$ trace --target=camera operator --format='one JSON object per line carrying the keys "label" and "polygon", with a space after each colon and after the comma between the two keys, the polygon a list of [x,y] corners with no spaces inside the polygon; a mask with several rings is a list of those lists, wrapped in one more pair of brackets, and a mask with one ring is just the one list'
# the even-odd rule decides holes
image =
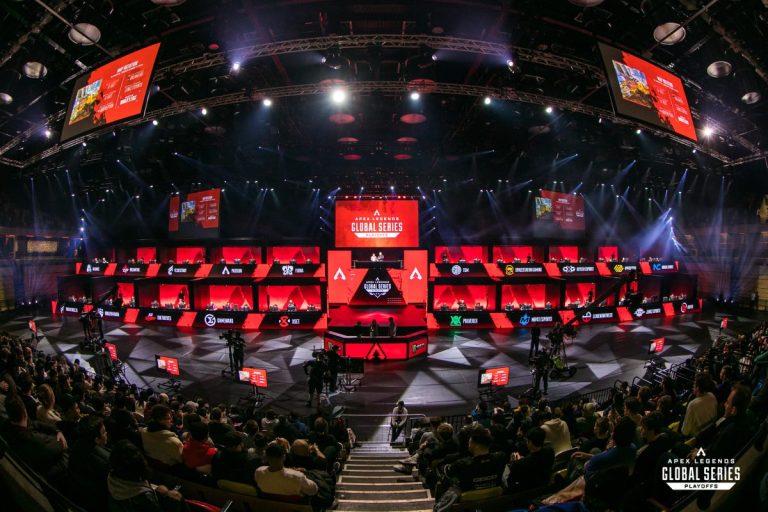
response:
{"label": "camera operator", "polygon": [[564,336],[563,329],[562,325],[558,321],[553,327],[551,331],[547,334],[547,338],[551,341],[551,352],[555,353],[559,352],[564,340]]}
{"label": "camera operator", "polygon": [[92,324],[90,312],[88,313],[84,313],[80,316],[79,320],[83,328],[84,335],[86,339],[90,339],[93,334]]}
{"label": "camera operator", "polygon": [[245,342],[238,331],[228,330],[224,334],[219,336],[220,339],[224,339],[227,343],[231,350],[231,364],[233,373],[239,371],[244,365],[244,350]]}
{"label": "camera operator", "polygon": [[332,393],[336,391],[338,379],[338,375],[341,364],[341,358],[338,354],[339,347],[337,345],[333,345],[330,350],[326,350],[324,354],[327,365],[327,370],[325,374],[326,381],[328,384],[329,393]]}
{"label": "camera operator", "polygon": [[322,392],[324,378],[327,369],[327,365],[325,359],[325,352],[321,350],[313,353],[314,359],[306,361],[303,366],[305,374],[308,376],[309,398],[306,404],[307,407],[311,407],[313,398],[317,394],[319,402],[319,396]]}
{"label": "camera operator", "polygon": [[552,368],[552,359],[550,353],[547,349],[542,349],[537,356],[530,361],[533,368],[534,378],[533,391],[534,397],[538,396],[542,378],[544,385],[543,392],[544,396],[548,394],[548,382],[550,369]]}

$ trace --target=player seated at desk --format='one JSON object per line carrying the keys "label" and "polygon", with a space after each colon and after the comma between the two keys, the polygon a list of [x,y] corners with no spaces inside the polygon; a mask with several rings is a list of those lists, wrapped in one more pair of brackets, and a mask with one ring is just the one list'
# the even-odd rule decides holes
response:
{"label": "player seated at desk", "polygon": [[448,311],[449,309],[448,305],[446,303],[442,303],[439,308],[441,312],[442,311]]}
{"label": "player seated at desk", "polygon": [[508,302],[504,307],[505,311],[513,311],[515,308],[513,303],[512,302]]}
{"label": "player seated at desk", "polygon": [[213,311],[216,310],[216,305],[213,303],[209,303],[206,307],[205,309],[209,311]]}
{"label": "player seated at desk", "polygon": [[251,308],[248,302],[247,301],[243,303],[240,308],[241,311],[250,311]]}
{"label": "player seated at desk", "polygon": [[459,298],[457,307],[458,311],[467,311],[467,307],[465,301],[462,299],[460,299]]}
{"label": "player seated at desk", "polygon": [[552,309],[552,303],[549,301],[548,300],[545,304],[545,309]]}
{"label": "player seated at desk", "polygon": [[484,309],[483,305],[479,302],[476,302],[474,308],[475,311],[483,311]]}
{"label": "player seated at desk", "polygon": [[178,302],[177,308],[181,310],[186,309],[187,309],[187,305],[185,301],[182,299],[181,298]]}
{"label": "player seated at desk", "polygon": [[232,304],[228,301],[223,305],[222,310],[225,311],[232,311]]}
{"label": "player seated at desk", "polygon": [[277,304],[271,304],[270,306],[269,304],[268,310],[271,312],[278,312],[279,310],[279,308]]}
{"label": "player seated at desk", "polygon": [[446,250],[441,255],[441,262],[445,264],[450,263],[449,256]]}
{"label": "player seated at desk", "polygon": [[378,257],[375,252],[371,254],[370,261],[372,262],[378,262]]}
{"label": "player seated at desk", "polygon": [[294,312],[297,310],[296,306],[292,300],[290,299],[289,299],[286,305],[286,310],[289,312]]}

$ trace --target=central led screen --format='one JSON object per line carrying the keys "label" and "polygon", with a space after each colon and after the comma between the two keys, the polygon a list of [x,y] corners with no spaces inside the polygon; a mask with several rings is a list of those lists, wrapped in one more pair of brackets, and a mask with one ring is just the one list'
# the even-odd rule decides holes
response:
{"label": "central led screen", "polygon": [[335,216],[336,226],[336,247],[343,248],[350,247],[362,248],[417,247],[419,243],[419,226],[418,201],[414,200],[339,200],[336,204],[336,212]]}

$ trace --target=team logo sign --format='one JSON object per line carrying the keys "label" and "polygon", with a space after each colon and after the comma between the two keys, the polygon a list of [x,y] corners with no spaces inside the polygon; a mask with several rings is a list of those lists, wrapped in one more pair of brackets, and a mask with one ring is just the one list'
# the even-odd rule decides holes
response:
{"label": "team logo sign", "polygon": [[645,313],[645,311],[643,308],[639,308],[635,310],[634,315],[638,317],[642,317]]}
{"label": "team logo sign", "polygon": [[526,313],[520,317],[519,322],[521,326],[525,326],[529,324],[530,323],[531,317]]}
{"label": "team logo sign", "polygon": [[216,317],[212,314],[206,314],[204,318],[204,322],[206,326],[212,327],[216,325]]}
{"label": "team logo sign", "polygon": [[173,275],[174,267],[173,265],[169,265],[168,270],[167,268],[167,273],[169,276]]}
{"label": "team logo sign", "polygon": [[451,268],[451,273],[456,276],[460,275],[462,273],[462,269],[460,265],[453,265]]}
{"label": "team logo sign", "polygon": [[590,322],[592,318],[592,313],[588,311],[582,315],[581,320],[586,323]]}
{"label": "team logo sign", "polygon": [[683,302],[680,307],[681,313],[686,313],[688,309],[687,303]]}
{"label": "team logo sign", "polygon": [[222,275],[230,275],[230,271],[228,267],[226,266],[224,266],[221,272]]}
{"label": "team logo sign", "polygon": [[288,327],[289,325],[289,317],[284,315],[284,316],[279,317],[278,322],[279,326],[282,327]]}
{"label": "team logo sign", "polygon": [[86,272],[89,273],[92,271],[92,267],[91,264],[87,264],[86,268]]}
{"label": "team logo sign", "polygon": [[379,298],[385,295],[390,291],[392,287],[392,283],[389,281],[383,281],[377,278],[372,281],[366,281],[363,285],[364,290],[370,295],[376,298]]}
{"label": "team logo sign", "polygon": [[615,266],[614,264],[613,271],[616,273],[622,273],[624,270],[624,266],[621,264],[616,264]]}
{"label": "team logo sign", "polygon": [[510,276],[514,275],[515,269],[513,265],[506,265],[504,270],[505,274],[505,275]]}
{"label": "team logo sign", "polygon": [[575,266],[569,265],[567,265],[562,267],[562,271],[566,273],[572,273],[576,271],[576,270]]}
{"label": "team logo sign", "polygon": [[452,315],[450,318],[450,326],[453,327],[460,327],[462,324],[462,317],[459,315]]}

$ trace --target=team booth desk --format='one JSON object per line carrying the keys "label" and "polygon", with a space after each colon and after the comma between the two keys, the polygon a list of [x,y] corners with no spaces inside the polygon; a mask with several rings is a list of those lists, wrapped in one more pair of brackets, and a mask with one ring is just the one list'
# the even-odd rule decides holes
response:
{"label": "team booth desk", "polygon": [[[393,337],[387,335],[371,336],[360,336],[354,331],[358,328],[353,327],[343,328],[339,327],[325,332],[324,339],[324,349],[330,350],[338,346],[339,356],[352,359],[361,359],[369,361],[382,361],[405,360],[427,354],[428,346],[428,330],[420,328],[397,327],[398,334]],[[387,325],[383,324],[380,328],[383,332],[387,329]]]}

